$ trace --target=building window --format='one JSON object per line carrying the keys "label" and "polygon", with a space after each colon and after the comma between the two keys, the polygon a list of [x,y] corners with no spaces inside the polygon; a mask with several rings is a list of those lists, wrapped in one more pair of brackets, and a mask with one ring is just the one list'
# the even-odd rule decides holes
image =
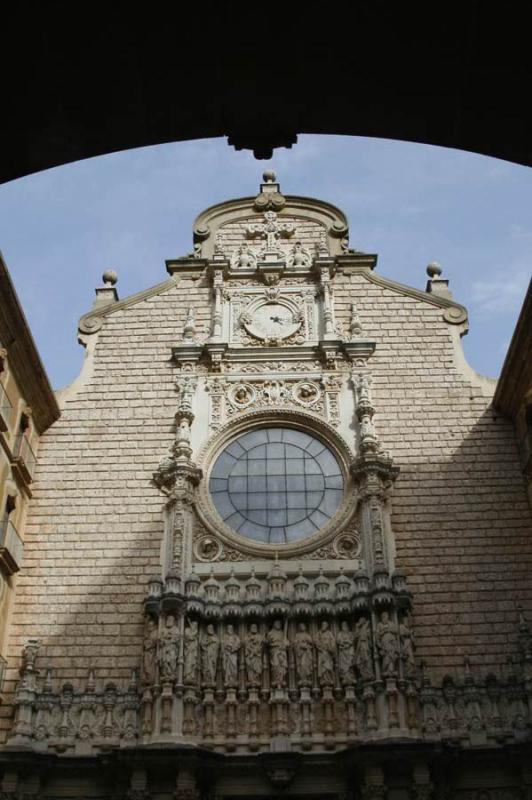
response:
{"label": "building window", "polygon": [[30,418],[28,414],[22,413],[19,425],[19,429],[15,439],[14,450],[15,459],[19,462],[23,472],[23,477],[26,482],[31,482],[36,463],[36,456],[31,446],[29,438],[31,429],[30,424]]}
{"label": "building window", "polygon": [[241,535],[264,543],[283,544],[303,539],[315,533],[327,523],[337,510],[343,500],[344,480],[338,461],[329,448],[319,439],[305,432],[285,427],[268,427],[247,432],[240,436],[224,449],[215,462],[209,479],[209,489],[216,509],[225,523]]}
{"label": "building window", "polygon": [[6,501],[0,521],[0,564],[5,570],[7,574],[11,574],[19,570],[22,562],[24,549],[23,543],[11,518],[11,513],[15,510],[16,498],[8,495]]}

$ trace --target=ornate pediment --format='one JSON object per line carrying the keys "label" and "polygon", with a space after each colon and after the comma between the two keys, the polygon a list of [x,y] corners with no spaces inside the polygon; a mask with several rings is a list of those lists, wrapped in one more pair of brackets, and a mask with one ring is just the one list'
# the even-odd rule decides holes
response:
{"label": "ornate pediment", "polygon": [[309,268],[313,256],[317,254],[335,256],[348,251],[348,224],[344,213],[331,204],[316,199],[282,195],[274,173],[266,172],[258,195],[222,203],[207,209],[196,220],[194,227],[194,253],[197,258],[212,260],[216,255],[228,258],[233,269],[254,267],[255,262],[277,260],[292,266]]}

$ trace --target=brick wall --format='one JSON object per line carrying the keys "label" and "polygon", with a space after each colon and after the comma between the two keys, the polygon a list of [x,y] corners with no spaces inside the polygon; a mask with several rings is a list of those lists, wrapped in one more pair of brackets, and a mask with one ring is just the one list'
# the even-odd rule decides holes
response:
{"label": "brick wall", "polygon": [[[93,376],[67,404],[61,417],[42,438],[32,506],[26,530],[26,560],[18,581],[18,597],[9,640],[7,693],[15,686],[20,648],[29,637],[41,638],[41,664],[52,663],[56,679],[83,681],[91,667],[99,680],[126,680],[139,660],[142,643],[142,601],[148,576],[159,572],[163,500],[149,479],[173,439],[172,425],[176,402],[170,352],[182,333],[187,308],[194,303],[198,328],[208,330],[211,290],[206,284],[184,280],[175,287],[108,316],[99,332]],[[451,332],[439,308],[372,283],[359,275],[342,275],[335,280],[336,317],[348,328],[351,302],[355,302],[366,335],[378,344],[369,366],[374,377],[375,422],[381,441],[401,469],[392,500],[397,566],[405,569],[413,595],[417,653],[434,672],[444,673],[470,656],[474,667],[487,671],[516,650],[516,603],[532,608],[530,518],[512,424],[492,417],[489,397],[457,371]],[[4,729],[12,709],[6,704],[0,708]]]}

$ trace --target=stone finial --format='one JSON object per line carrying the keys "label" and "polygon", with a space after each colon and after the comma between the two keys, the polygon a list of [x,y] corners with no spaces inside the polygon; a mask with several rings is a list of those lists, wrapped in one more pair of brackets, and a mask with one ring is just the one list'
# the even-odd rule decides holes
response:
{"label": "stone finial", "polygon": [[103,286],[95,289],[96,296],[93,305],[92,310],[98,309],[118,301],[118,294],[115,285],[117,283],[118,277],[117,272],[111,269],[108,269],[103,272],[102,276]]}
{"label": "stone finial", "polygon": [[435,261],[429,264],[426,269],[427,274],[429,277],[426,288],[427,293],[429,293],[448,299],[452,299],[452,293],[449,291],[448,286],[449,280],[441,278],[442,272],[441,265]]}
{"label": "stone finial", "polygon": [[112,269],[108,269],[103,272],[102,277],[103,283],[107,286],[113,286],[117,283],[118,277],[117,272]]}
{"label": "stone finial", "polygon": [[426,269],[427,274],[431,279],[437,277],[438,277],[442,274],[442,270],[441,266],[438,262],[434,261],[429,264]]}

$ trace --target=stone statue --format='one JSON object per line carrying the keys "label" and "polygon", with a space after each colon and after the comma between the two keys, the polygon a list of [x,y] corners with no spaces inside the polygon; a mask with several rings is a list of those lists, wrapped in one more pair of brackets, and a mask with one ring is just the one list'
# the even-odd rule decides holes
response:
{"label": "stone statue", "polygon": [[160,638],[158,659],[160,679],[163,681],[170,681],[175,680],[177,668],[179,641],[179,633],[174,615],[168,613]]}
{"label": "stone statue", "polygon": [[200,642],[201,658],[201,670],[204,683],[211,686],[215,685],[219,647],[219,642],[213,624],[208,624],[205,633]]}
{"label": "stone statue", "polygon": [[388,612],[382,612],[380,620],[376,628],[376,642],[381,661],[382,674],[386,676],[395,674],[399,651],[396,627],[390,619]]}
{"label": "stone statue", "polygon": [[345,620],[341,622],[341,627],[337,636],[339,677],[342,685],[352,685],[355,681],[354,669],[355,661],[355,635],[350,629],[348,624]]}
{"label": "stone statue", "polygon": [[264,640],[262,634],[259,632],[257,624],[252,623],[250,629],[245,638],[244,649],[247,681],[250,686],[260,686],[262,675],[262,653]]}
{"label": "stone statue", "polygon": [[232,259],[232,266],[245,269],[254,268],[256,264],[256,259],[250,248],[245,244],[241,244],[238,248]]}
{"label": "stone statue", "polygon": [[404,673],[405,677],[414,677],[416,670],[414,651],[414,637],[413,632],[410,627],[408,617],[404,617],[399,626],[399,636],[401,652],[404,668]]}
{"label": "stone statue", "polygon": [[184,635],[184,657],[183,680],[185,684],[195,684],[197,680],[197,676],[199,663],[199,641],[198,622],[194,620],[185,628]]}
{"label": "stone statue", "polygon": [[315,644],[317,652],[317,667],[318,679],[321,686],[330,685],[334,685],[335,681],[334,667],[336,654],[336,641],[333,632],[330,630],[328,622],[324,620],[321,624],[320,629],[316,635],[315,640]]}
{"label": "stone statue", "polygon": [[238,686],[238,656],[241,646],[241,642],[239,637],[234,631],[233,625],[227,624],[226,631],[222,639],[222,663],[224,684],[230,687]]}
{"label": "stone statue", "polygon": [[143,646],[142,669],[142,682],[147,685],[151,685],[155,683],[156,675],[157,653],[158,635],[156,620],[152,617],[148,617],[146,624]]}
{"label": "stone statue", "polygon": [[299,684],[303,686],[312,686],[313,678],[314,647],[312,638],[304,622],[300,622],[294,638],[294,647],[297,676]]}
{"label": "stone statue", "polygon": [[287,650],[289,642],[284,631],[281,620],[277,619],[274,623],[267,636],[270,656],[270,674],[272,687],[277,688],[283,688],[286,684],[287,671],[288,663]]}
{"label": "stone statue", "polygon": [[358,670],[360,677],[364,680],[373,680],[374,675],[373,670],[370,624],[368,618],[362,617],[357,623],[355,627],[355,664]]}

